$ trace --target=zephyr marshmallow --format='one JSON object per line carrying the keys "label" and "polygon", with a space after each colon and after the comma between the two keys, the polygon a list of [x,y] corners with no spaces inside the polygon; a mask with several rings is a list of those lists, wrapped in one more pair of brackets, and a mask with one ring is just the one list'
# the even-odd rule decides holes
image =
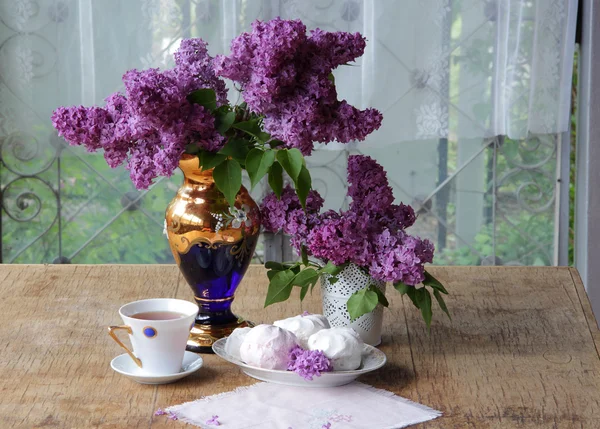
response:
{"label": "zephyr marshmallow", "polygon": [[246,335],[250,332],[252,328],[248,327],[242,328],[236,328],[227,338],[225,345],[225,352],[230,355],[237,359],[241,359],[240,352],[241,345]]}
{"label": "zephyr marshmallow", "polygon": [[300,345],[304,348],[308,348],[308,338],[320,330],[330,328],[329,323],[325,316],[317,314],[309,314],[305,315],[301,315],[292,317],[274,322],[274,325],[287,330],[295,334]]}
{"label": "zephyr marshmallow", "polygon": [[335,327],[337,328],[323,329],[310,336],[308,340],[308,346],[310,350],[321,350],[329,360],[330,358],[334,371],[355,370],[361,365],[361,357],[364,344],[357,333],[352,328],[344,327]]}
{"label": "zephyr marshmallow", "polygon": [[263,368],[281,370],[287,370],[289,358],[289,353],[298,343],[296,336],[291,332],[276,326],[263,324],[251,329],[246,335],[240,347],[240,355],[242,360],[249,365]]}

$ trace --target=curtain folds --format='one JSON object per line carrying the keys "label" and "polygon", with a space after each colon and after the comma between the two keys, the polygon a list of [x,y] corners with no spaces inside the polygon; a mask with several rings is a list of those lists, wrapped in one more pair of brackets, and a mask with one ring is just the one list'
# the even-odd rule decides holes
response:
{"label": "curtain folds", "polygon": [[[317,151],[309,160],[314,187],[326,198],[326,208],[337,209],[345,205],[346,163],[347,149],[375,157],[386,169],[397,200],[416,205],[421,219],[411,232],[436,242],[440,264],[468,264],[500,260],[528,264],[551,264],[556,243],[557,157],[562,143],[560,136],[569,129],[572,73],[577,7],[576,0],[0,0],[0,179],[2,190],[3,261],[8,262],[48,262],[65,257],[74,262],[168,262],[172,256],[161,234],[164,210],[181,178],[160,179],[133,207],[127,203],[137,198],[124,169],[109,170],[101,154],[86,154],[81,148],[65,147],[51,126],[50,115],[57,106],[102,104],[104,97],[122,88],[121,75],[130,68],[173,67],[172,55],[183,38],[200,37],[208,42],[210,54],[227,53],[232,38],[249,29],[254,19],[301,19],[309,29],[360,32],[368,39],[366,52],[355,64],[339,67],[334,73],[340,98],[360,107],[376,107],[385,114],[382,127],[361,144],[327,144],[328,151]],[[125,239],[135,229],[150,231],[145,238]],[[230,85],[230,99],[235,102],[241,97]],[[259,200],[264,189],[256,187],[252,195]]]}
{"label": "curtain folds", "polygon": [[232,37],[247,29],[254,19],[269,19],[276,16],[301,19],[311,28],[362,32],[369,41],[366,53],[357,64],[337,69],[336,75],[340,96],[362,107],[375,106],[386,114],[382,129],[370,137],[370,141],[381,144],[436,138],[477,138],[503,135],[520,140],[531,134],[555,134],[568,130],[571,79],[577,4],[575,0],[427,0],[416,2],[400,2],[396,0],[234,0],[213,1],[131,0],[126,2],[115,0],[2,0],[1,5],[2,38],[0,74],[2,78],[1,111],[16,109],[10,95],[27,100],[49,82],[42,80],[45,71],[58,71],[58,83],[63,87],[57,97],[46,97],[36,111],[45,119],[56,104],[101,103],[102,97],[119,88],[120,73],[131,67],[170,66],[171,56],[182,37],[201,37],[209,41],[212,53],[225,52]]}

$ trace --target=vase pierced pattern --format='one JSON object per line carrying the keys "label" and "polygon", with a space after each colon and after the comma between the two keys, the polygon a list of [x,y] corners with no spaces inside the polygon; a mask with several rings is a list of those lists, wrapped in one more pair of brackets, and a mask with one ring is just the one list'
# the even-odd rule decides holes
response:
{"label": "vase pierced pattern", "polygon": [[383,306],[379,303],[373,312],[366,314],[353,321],[351,319],[347,309],[347,300],[352,294],[373,284],[377,287],[384,293],[386,288],[385,282],[375,280],[354,264],[349,264],[343,271],[336,276],[338,280],[332,283],[330,281],[332,276],[328,274],[323,275],[321,279],[321,286],[323,306],[323,313],[332,327],[339,327],[348,326],[353,328],[361,337],[365,343],[372,345],[378,345],[381,341],[381,330],[383,315]]}

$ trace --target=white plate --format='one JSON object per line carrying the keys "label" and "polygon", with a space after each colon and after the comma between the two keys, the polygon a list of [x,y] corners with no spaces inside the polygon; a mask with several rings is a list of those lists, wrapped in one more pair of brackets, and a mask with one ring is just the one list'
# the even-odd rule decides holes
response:
{"label": "white plate", "polygon": [[113,370],[141,384],[165,384],[170,383],[185,377],[198,370],[203,364],[203,359],[195,353],[186,351],[183,359],[181,372],[173,374],[163,375],[150,375],[144,374],[142,369],[137,366],[127,354],[123,354],[114,358],[111,362],[111,366]]}
{"label": "white plate", "polygon": [[311,387],[334,387],[344,385],[353,381],[359,376],[375,370],[383,366],[386,362],[386,357],[384,353],[375,347],[368,345],[364,345],[361,365],[357,370],[324,372],[318,377],[314,377],[312,381],[306,380],[294,372],[288,371],[267,369],[250,366],[229,354],[225,352],[226,337],[216,341],[212,347],[214,352],[220,357],[240,367],[244,373],[259,380],[274,383],[294,386]]}

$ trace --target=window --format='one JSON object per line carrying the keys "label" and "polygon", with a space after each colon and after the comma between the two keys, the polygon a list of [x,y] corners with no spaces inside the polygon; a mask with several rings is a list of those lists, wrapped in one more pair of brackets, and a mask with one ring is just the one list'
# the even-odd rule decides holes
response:
{"label": "window", "polygon": [[[102,98],[121,88],[120,75],[129,68],[170,67],[173,53],[182,38],[201,37],[207,41],[213,54],[227,51],[230,39],[248,28],[253,19],[300,18],[311,28],[362,32],[368,40],[367,50],[357,66],[342,67],[334,73],[340,96],[359,106],[374,106],[384,112],[384,126],[364,143],[345,146],[327,145],[310,159],[314,186],[325,196],[328,209],[345,206],[345,165],[348,154],[360,152],[374,157],[386,168],[397,199],[418,208],[420,219],[412,232],[435,241],[437,264],[557,264],[559,227],[566,228],[559,215],[566,186],[557,185],[562,165],[568,161],[568,133],[576,2],[567,0],[483,0],[432,0],[424,2],[337,0],[320,1],[204,0],[56,1],[0,0],[0,118],[2,209],[2,261],[18,263],[59,262],[88,263],[169,263],[173,260],[162,232],[164,211],[182,179],[181,174],[158,180],[149,191],[135,191],[123,167],[111,171],[100,154],[91,154],[66,145],[56,136],[49,120],[52,110],[59,105],[102,103]],[[269,240],[257,250],[257,261],[264,259],[265,250],[279,249],[281,259],[290,251]],[[259,201],[265,187],[257,186],[252,195]]]}

